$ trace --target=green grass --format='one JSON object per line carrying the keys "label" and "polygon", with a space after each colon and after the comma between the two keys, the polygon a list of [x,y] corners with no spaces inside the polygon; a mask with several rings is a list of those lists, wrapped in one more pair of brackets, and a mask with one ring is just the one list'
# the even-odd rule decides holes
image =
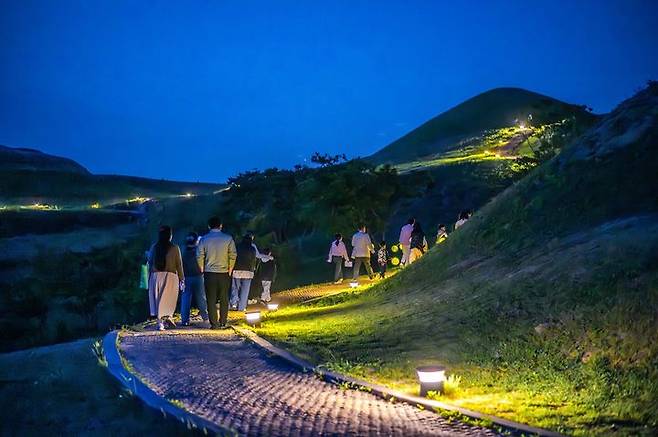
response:
{"label": "green grass", "polygon": [[586,112],[583,107],[562,102],[549,97],[518,88],[497,88],[478,95],[433,118],[372,155],[368,159],[378,164],[389,163],[404,163],[430,155],[445,152],[453,148],[455,144],[464,139],[480,135],[486,131],[513,125],[516,119],[526,121],[527,116],[532,113],[532,124],[541,125],[551,123],[574,116],[582,123],[590,123],[597,117]]}
{"label": "green grass", "polygon": [[[574,435],[655,435],[658,431],[658,312],[658,200],[655,195],[658,178],[655,142],[658,126],[652,101],[658,93],[654,86],[612,114],[596,132],[596,140],[577,143],[493,200],[457,233],[410,268],[362,293],[347,293],[307,305],[284,308],[266,318],[257,332],[320,365],[412,393],[418,391],[414,367],[437,362],[448,366],[449,374],[459,378],[459,384],[442,398],[456,405]],[[622,148],[610,148],[620,137],[633,139]],[[654,122],[647,125],[645,115],[654,114]]]}
{"label": "green grass", "polygon": [[164,436],[191,435],[184,425],[147,407],[120,386],[98,362],[94,354],[99,351],[93,340],[81,340],[74,342],[0,355],[0,419],[3,431],[9,432],[13,435],[40,435],[47,434],[68,435],[160,435]]}

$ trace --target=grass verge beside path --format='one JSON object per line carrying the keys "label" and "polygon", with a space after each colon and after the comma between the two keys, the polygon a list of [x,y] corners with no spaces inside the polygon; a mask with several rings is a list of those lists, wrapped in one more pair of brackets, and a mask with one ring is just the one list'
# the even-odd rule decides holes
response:
{"label": "grass verge beside path", "polygon": [[145,406],[117,383],[98,362],[92,350],[95,341],[88,339],[0,355],[0,435],[150,435],[167,436],[190,435],[190,431],[179,423],[163,416]]}
{"label": "grass verge beside path", "polygon": [[[583,247],[573,247],[558,264],[549,253],[542,259],[535,258],[532,266],[505,266],[491,259],[472,259],[458,266],[440,262],[438,253],[429,255],[440,264],[419,261],[412,281],[393,278],[380,283],[368,290],[350,290],[305,304],[291,305],[266,315],[257,333],[315,364],[412,394],[418,394],[415,366],[439,362],[448,365],[451,374],[446,395],[436,398],[444,402],[539,427],[576,435],[652,435],[658,428],[651,420],[651,389],[655,376],[638,362],[624,366],[608,361],[598,349],[598,344],[606,341],[606,322],[597,318],[598,311],[606,306],[605,302],[590,311],[580,311],[584,297],[577,293],[572,300],[544,302],[553,316],[539,315],[546,307],[535,308],[535,314],[525,313],[543,299],[531,290],[540,278],[533,268],[549,261],[555,263],[541,276],[557,275],[573,257],[598,245],[600,253],[606,253],[614,243],[601,238]],[[619,307],[618,311],[611,311],[607,322],[612,323],[631,308]],[[625,347],[632,347],[631,342],[642,342],[631,330],[626,332]],[[555,289],[555,296],[564,296],[571,285],[567,280]],[[440,274],[447,277],[438,289],[432,286],[432,278]],[[623,238],[642,238],[643,233],[630,230]],[[595,253],[591,255],[591,262],[600,262]],[[565,306],[571,306],[572,314],[567,317]]]}

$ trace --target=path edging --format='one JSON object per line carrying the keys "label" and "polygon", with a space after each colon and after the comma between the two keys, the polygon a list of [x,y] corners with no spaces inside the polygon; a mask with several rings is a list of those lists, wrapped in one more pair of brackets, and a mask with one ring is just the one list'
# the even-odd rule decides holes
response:
{"label": "path edging", "polygon": [[117,342],[119,337],[119,331],[115,330],[105,335],[103,339],[103,354],[107,363],[107,371],[113,376],[134,395],[148,406],[159,411],[165,415],[169,414],[189,427],[195,427],[201,430],[206,434],[208,430],[217,435],[230,435],[235,433],[173,404],[147,386],[138,377],[125,367],[122,360],[117,346]]}
{"label": "path edging", "polygon": [[287,361],[305,372],[311,371],[322,376],[324,380],[338,384],[343,383],[364,388],[374,394],[387,400],[394,399],[415,406],[421,405],[426,408],[453,411],[474,419],[489,421],[511,431],[547,437],[564,437],[560,433],[535,427],[467,409],[438,401],[408,394],[387,388],[387,387],[320,368],[286,350],[278,347],[261,337],[251,330],[236,326],[231,326],[235,331],[258,346],[275,355]]}

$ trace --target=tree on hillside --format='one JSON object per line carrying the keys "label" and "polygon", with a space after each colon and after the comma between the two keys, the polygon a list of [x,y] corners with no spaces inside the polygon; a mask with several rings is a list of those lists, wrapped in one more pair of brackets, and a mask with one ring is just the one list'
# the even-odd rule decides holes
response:
{"label": "tree on hillside", "polygon": [[337,164],[341,162],[346,162],[347,158],[345,154],[330,155],[325,153],[321,155],[319,152],[315,152],[311,158],[311,162],[318,165],[322,167],[329,167]]}

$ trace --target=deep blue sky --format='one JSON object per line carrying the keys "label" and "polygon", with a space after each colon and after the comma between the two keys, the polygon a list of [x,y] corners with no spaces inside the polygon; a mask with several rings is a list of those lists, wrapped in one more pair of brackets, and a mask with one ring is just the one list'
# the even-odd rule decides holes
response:
{"label": "deep blue sky", "polygon": [[317,150],[359,156],[368,155],[432,117],[471,96],[496,86],[518,86],[591,107],[598,112],[608,111],[650,79],[658,79],[658,1],[556,1],[447,2],[269,1],[206,1],[62,0],[52,1],[2,0],[0,4],[0,144],[30,147],[73,158],[93,171],[185,180],[221,181],[241,170],[273,166],[290,167]]}

